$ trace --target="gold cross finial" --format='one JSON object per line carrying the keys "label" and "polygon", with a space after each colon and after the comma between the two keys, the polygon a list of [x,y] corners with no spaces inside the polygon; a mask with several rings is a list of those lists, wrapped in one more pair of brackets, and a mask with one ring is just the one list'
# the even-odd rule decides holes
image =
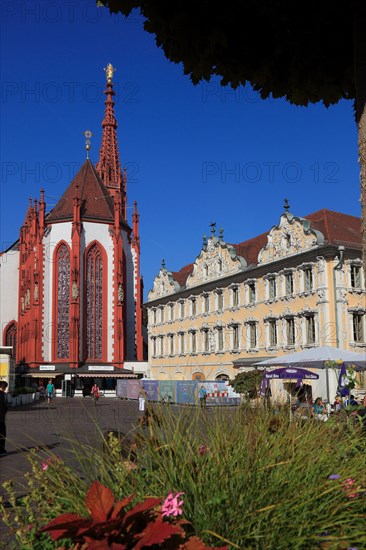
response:
{"label": "gold cross finial", "polygon": [[91,146],[90,143],[90,139],[93,135],[91,131],[90,130],[86,130],[83,135],[84,135],[86,139],[85,144],[86,149],[87,153],[87,157],[85,158],[89,159],[89,151]]}
{"label": "gold cross finial", "polygon": [[111,63],[108,63],[106,68],[104,68],[104,69],[106,73],[107,81],[108,83],[112,82],[113,77],[114,73],[116,70]]}

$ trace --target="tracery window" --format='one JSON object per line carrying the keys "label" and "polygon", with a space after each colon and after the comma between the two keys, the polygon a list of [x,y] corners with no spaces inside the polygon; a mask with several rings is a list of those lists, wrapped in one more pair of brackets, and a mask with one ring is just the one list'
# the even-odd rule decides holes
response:
{"label": "tracery window", "polygon": [[101,359],[103,350],[102,344],[103,340],[103,263],[101,249],[96,243],[90,249],[87,255],[86,262],[86,339],[87,355],[88,359]]}
{"label": "tracery window", "polygon": [[15,358],[16,356],[16,352],[17,332],[17,327],[16,323],[12,323],[8,328],[6,331],[5,340],[5,344],[6,346],[10,346],[14,349],[12,349],[11,357]]}
{"label": "tracery window", "polygon": [[69,357],[70,318],[69,320],[70,306],[70,253],[68,248],[64,243],[58,248],[57,259],[57,341],[57,358],[61,359]]}

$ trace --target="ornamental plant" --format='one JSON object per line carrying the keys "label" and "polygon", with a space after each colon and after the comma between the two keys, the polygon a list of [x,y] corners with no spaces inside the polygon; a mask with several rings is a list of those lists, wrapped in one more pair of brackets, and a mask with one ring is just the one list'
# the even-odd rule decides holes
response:
{"label": "ornamental plant", "polygon": [[[168,521],[163,517],[176,516],[182,513],[181,507],[184,502],[176,500],[184,493],[169,494],[163,505],[163,511],[159,510],[162,498],[148,497],[141,502],[128,509],[135,495],[130,495],[122,500],[115,502],[112,491],[97,481],[94,481],[87,493],[85,503],[89,513],[89,517],[84,517],[71,513],[62,514],[43,527],[40,532],[48,532],[54,541],[64,539],[72,541],[74,550],[91,549],[106,550],[110,549],[115,550],[154,548],[161,548],[194,550],[209,549],[198,537],[188,536],[185,529],[189,523],[182,520]],[[227,550],[228,546],[220,547]]]}

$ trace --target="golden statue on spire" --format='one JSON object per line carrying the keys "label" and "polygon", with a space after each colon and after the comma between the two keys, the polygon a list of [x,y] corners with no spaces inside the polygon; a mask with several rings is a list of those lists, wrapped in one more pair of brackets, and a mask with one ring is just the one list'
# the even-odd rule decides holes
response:
{"label": "golden statue on spire", "polygon": [[106,68],[104,68],[104,70],[106,73],[107,81],[108,83],[112,82],[113,77],[114,73],[116,70],[111,63],[108,63]]}

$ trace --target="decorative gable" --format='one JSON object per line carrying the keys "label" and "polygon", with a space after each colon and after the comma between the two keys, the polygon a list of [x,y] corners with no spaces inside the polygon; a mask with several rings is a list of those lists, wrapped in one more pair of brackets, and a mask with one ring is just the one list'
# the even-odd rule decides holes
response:
{"label": "decorative gable", "polygon": [[148,300],[151,301],[157,298],[167,295],[171,294],[180,290],[180,286],[177,281],[175,281],[173,276],[171,272],[167,271],[164,262],[158,274],[155,278],[153,283],[153,287],[150,291],[148,295]]}
{"label": "decorative gable", "polygon": [[187,277],[186,288],[192,287],[236,273],[243,270],[248,265],[244,258],[238,256],[234,248],[223,241],[222,239],[213,235],[207,239],[205,237],[201,252],[194,262],[192,273]]}
{"label": "decorative gable", "polygon": [[267,237],[268,242],[261,250],[258,255],[258,264],[264,264],[270,262],[289,256],[295,255],[307,250],[315,248],[324,243],[324,237],[321,232],[310,228],[310,224],[308,220],[294,216],[290,212],[286,212],[281,216],[279,225],[272,227]]}

